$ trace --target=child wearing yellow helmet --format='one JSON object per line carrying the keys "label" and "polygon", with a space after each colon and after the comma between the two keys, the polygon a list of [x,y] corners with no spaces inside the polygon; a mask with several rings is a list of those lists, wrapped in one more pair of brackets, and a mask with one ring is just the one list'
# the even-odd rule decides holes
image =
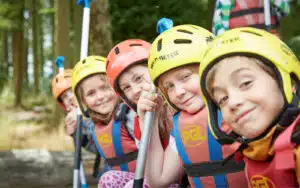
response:
{"label": "child wearing yellow helmet", "polygon": [[[229,30],[215,39],[206,50],[204,57],[199,70],[201,89],[207,106],[209,110],[210,127],[216,139],[222,144],[237,141],[242,144],[236,154],[245,161],[245,170],[249,187],[299,187],[300,175],[298,171],[300,166],[300,152],[298,148],[299,140],[299,132],[297,132],[300,119],[299,98],[299,90],[300,64],[293,52],[277,37],[265,31],[248,27]],[[217,114],[217,110],[221,110],[225,122],[229,124],[233,131],[229,134],[222,131],[216,124],[218,120]]]}
{"label": "child wearing yellow helmet", "polygon": [[[107,78],[105,74],[106,70],[106,58],[99,56],[89,56],[76,64],[72,76],[72,88],[77,100],[83,115],[92,119],[95,125],[94,127],[91,127],[93,134],[93,138],[96,144],[98,151],[102,157],[106,159],[106,163],[114,170],[118,170],[134,172],[137,154],[137,148],[133,139],[125,124],[125,118],[123,117],[124,105],[120,103],[119,97],[114,92],[110,86]],[[118,182],[121,184],[125,184],[127,182]]]}
{"label": "child wearing yellow helmet", "polygon": [[[241,187],[245,186],[246,182],[243,172],[243,164],[233,162],[232,160],[228,166],[223,166],[220,161],[228,154],[230,154],[237,148],[232,146],[221,147],[213,138],[208,128],[207,110],[200,93],[199,84],[198,68],[201,64],[202,54],[208,43],[213,39],[213,35],[208,31],[200,27],[193,25],[179,25],[168,30],[158,36],[152,44],[148,62],[148,66],[151,78],[155,85],[157,86],[168,102],[177,112],[173,117],[173,128],[168,146],[164,152],[157,141],[158,132],[156,118],[154,120],[153,129],[149,151],[148,160],[149,164],[149,177],[150,185],[154,187],[162,187],[179,178],[185,172],[188,176],[190,187]],[[143,116],[145,111],[150,109],[156,113],[160,112],[160,105],[162,99],[150,93],[143,92],[138,105],[139,116]],[[223,129],[227,127],[222,125]]]}
{"label": "child wearing yellow helmet", "polygon": [[[65,69],[62,75],[62,73],[58,73],[52,80],[52,91],[53,95],[60,105],[64,110],[66,112],[65,123],[66,129],[66,133],[73,138],[75,144],[75,140],[76,122],[77,122],[76,115],[77,103],[71,87],[72,71],[71,69]],[[97,154],[97,150],[95,145],[91,137],[91,133],[88,130],[86,125],[91,124],[92,124],[92,122],[88,120],[84,120],[83,122],[82,120],[82,143],[81,141],[82,147],[83,147],[88,151]],[[97,161],[102,159],[101,158],[97,158],[99,159],[95,159],[95,163],[100,163]],[[98,171],[97,167],[93,170]]]}

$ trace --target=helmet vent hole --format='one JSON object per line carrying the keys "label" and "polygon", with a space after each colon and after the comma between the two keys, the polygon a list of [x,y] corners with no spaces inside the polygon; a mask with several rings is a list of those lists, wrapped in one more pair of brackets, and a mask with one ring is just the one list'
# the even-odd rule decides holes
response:
{"label": "helmet vent hole", "polygon": [[175,39],[174,42],[176,44],[190,44],[193,42],[191,40],[187,39]]}
{"label": "helmet vent hole", "polygon": [[142,44],[130,44],[129,46],[131,47],[136,46],[142,46]]}
{"label": "helmet vent hole", "polygon": [[85,58],[82,62],[82,64],[85,64],[86,62]]}
{"label": "helmet vent hole", "polygon": [[114,50],[117,56],[120,52],[120,51],[118,47],[117,46]]}
{"label": "helmet vent hole", "polygon": [[176,30],[179,32],[190,34],[194,34],[192,32],[185,30],[181,29]]}
{"label": "helmet vent hole", "polygon": [[58,83],[58,78],[56,78],[56,83]]}
{"label": "helmet vent hole", "polygon": [[261,34],[251,31],[247,30],[243,30],[243,32],[251,34],[258,36],[263,36]]}
{"label": "helmet vent hole", "polygon": [[161,38],[158,42],[157,47],[157,51],[161,51],[162,47],[162,40]]}

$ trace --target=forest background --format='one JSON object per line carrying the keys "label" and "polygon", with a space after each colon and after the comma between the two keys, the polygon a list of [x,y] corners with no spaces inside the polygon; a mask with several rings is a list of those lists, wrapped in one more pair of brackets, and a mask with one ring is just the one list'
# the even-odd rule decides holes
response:
{"label": "forest background", "polygon": [[[65,68],[71,68],[79,61],[83,7],[76,5],[76,0],[0,0],[0,112],[0,151],[15,149],[34,148],[44,148],[54,151],[73,150],[72,140],[65,133],[63,119],[64,113],[52,96],[51,89],[51,80],[56,71],[55,60],[56,56],[61,55],[65,57]],[[99,55],[106,56],[109,51],[116,43],[129,38],[139,38],[152,42],[157,35],[156,30],[156,23],[160,18],[165,17],[172,19],[175,25],[186,24],[195,24],[211,30],[214,0],[94,0],[91,4],[89,48],[88,55]],[[300,0],[292,0],[291,5],[291,13],[281,21],[279,31],[282,38],[296,53],[300,58]]]}

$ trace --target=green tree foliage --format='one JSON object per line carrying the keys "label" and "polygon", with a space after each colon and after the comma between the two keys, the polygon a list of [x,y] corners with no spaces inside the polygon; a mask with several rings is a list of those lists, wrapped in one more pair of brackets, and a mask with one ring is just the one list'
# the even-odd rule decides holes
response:
{"label": "green tree foliage", "polygon": [[187,0],[183,1],[173,0],[126,0],[110,0],[110,10],[113,38],[114,44],[126,39],[133,38],[138,38],[146,40],[150,42],[155,38],[156,27],[156,23],[160,18],[165,17],[172,19],[175,25],[186,24],[188,23],[198,25],[203,27],[207,27],[207,1],[203,0]]}

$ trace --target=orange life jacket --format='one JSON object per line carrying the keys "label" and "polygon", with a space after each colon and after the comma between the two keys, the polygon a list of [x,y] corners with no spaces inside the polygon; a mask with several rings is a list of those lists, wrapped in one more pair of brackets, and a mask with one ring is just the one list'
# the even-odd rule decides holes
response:
{"label": "orange life jacket", "polygon": [[97,149],[102,157],[105,158],[108,165],[112,167],[112,169],[133,172],[135,172],[137,153],[138,155],[138,150],[133,139],[132,139],[127,130],[124,123],[121,121],[115,121],[113,118],[108,125],[96,124],[93,133],[93,137],[96,142]]}
{"label": "orange life jacket", "polygon": [[174,124],[172,134],[175,138],[177,150],[184,166],[186,174],[188,175],[190,185],[197,188],[206,187],[234,187],[236,188],[245,187],[247,184],[244,171],[244,162],[237,163],[233,160],[223,164],[223,158],[235,152],[237,147],[233,145],[221,146],[214,138],[208,126],[208,116],[206,108],[193,115],[183,111],[176,113],[173,118],[173,122]]}
{"label": "orange life jacket", "polygon": [[[230,14],[229,24],[229,28],[232,29],[232,28],[245,27],[247,26],[262,29],[266,29],[265,21],[264,16],[264,0],[235,0],[234,8],[232,10]],[[276,30],[278,26],[277,21],[275,16],[271,16],[271,32],[274,34],[278,34]]]}

